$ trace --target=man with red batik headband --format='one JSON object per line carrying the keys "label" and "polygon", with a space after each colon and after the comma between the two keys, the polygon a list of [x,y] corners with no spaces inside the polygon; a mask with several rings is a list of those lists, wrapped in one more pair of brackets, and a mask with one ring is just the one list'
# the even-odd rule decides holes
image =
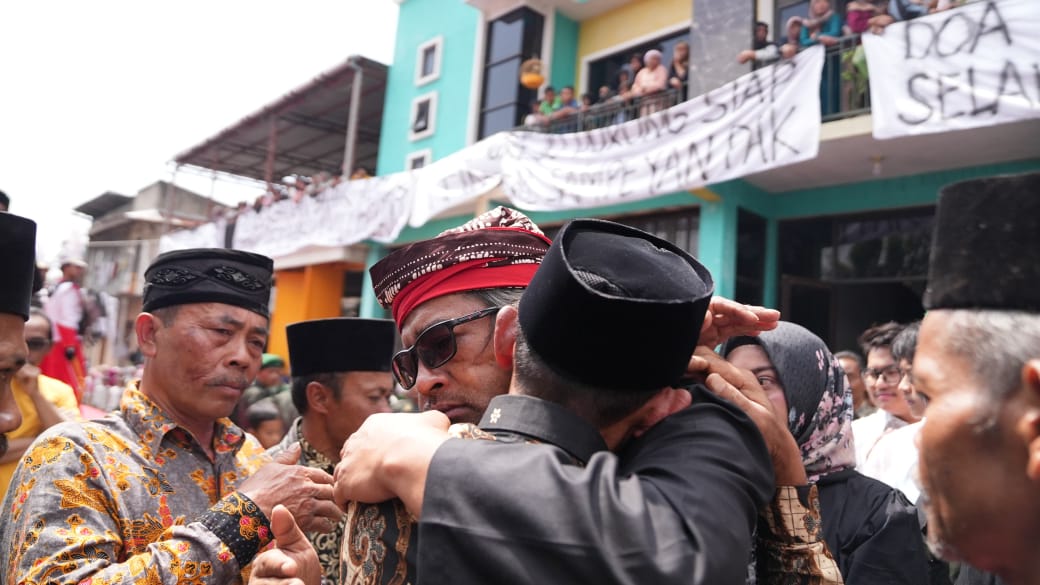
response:
{"label": "man with red batik headband", "polygon": [[[371,269],[378,300],[392,310],[406,347],[393,360],[394,375],[403,386],[417,388],[423,410],[441,410],[451,422],[477,422],[495,396],[506,393],[513,371],[512,362],[495,351],[501,314],[511,312],[549,247],[549,242],[525,216],[501,207],[436,238],[399,249]],[[341,558],[344,583],[386,583],[415,582],[416,523],[400,499],[380,504],[347,503],[349,520]],[[281,583],[295,577],[310,583],[317,579],[316,556],[304,540],[299,539],[288,515],[282,515],[274,529],[280,548],[261,555],[251,581],[258,584]],[[699,339],[711,347],[730,335],[772,328],[779,316],[778,312],[746,307],[724,299],[712,298]],[[453,425],[453,436],[472,437],[472,425]]]}

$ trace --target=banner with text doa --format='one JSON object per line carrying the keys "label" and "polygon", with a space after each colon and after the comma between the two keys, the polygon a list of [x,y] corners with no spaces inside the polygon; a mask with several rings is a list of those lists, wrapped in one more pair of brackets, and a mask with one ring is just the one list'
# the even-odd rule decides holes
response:
{"label": "banner with text doa", "polygon": [[1040,2],[1036,0],[989,0],[887,26],[883,35],[863,34],[863,42],[869,68],[874,137],[881,139],[978,127],[1040,117]]}
{"label": "banner with text doa", "polygon": [[516,206],[530,210],[559,210],[585,208],[621,203],[699,187],[814,158],[818,154],[821,124],[819,91],[824,54],[823,46],[815,46],[788,60],[749,73],[710,92],[667,109],[615,126],[568,134],[509,132],[501,159],[502,189]]}

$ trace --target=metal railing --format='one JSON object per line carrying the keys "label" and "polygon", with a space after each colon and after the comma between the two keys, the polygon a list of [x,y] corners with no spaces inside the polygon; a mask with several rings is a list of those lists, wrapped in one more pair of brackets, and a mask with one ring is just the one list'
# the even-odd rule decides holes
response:
{"label": "metal railing", "polygon": [[591,130],[623,123],[676,105],[685,100],[686,91],[685,87],[681,89],[674,88],[643,96],[633,96],[626,99],[620,96],[615,96],[602,103],[597,103],[571,114],[558,117],[550,117],[529,115],[526,124],[516,129],[550,133],[568,133]]}
{"label": "metal railing", "polygon": [[[865,114],[871,111],[869,85],[865,55],[860,40],[860,34],[840,37],[837,44],[826,49],[820,91],[822,121],[826,122]],[[636,119],[644,115],[677,105],[686,99],[686,87],[682,89],[670,89],[650,95],[625,99],[619,96],[614,96],[605,102],[594,104],[572,114],[556,117],[529,115],[525,124],[515,129],[551,133],[572,133],[610,126]]]}

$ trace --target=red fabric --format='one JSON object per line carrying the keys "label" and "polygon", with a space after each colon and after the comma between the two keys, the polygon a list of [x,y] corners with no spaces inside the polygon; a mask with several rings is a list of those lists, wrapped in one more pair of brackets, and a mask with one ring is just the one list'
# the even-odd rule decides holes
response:
{"label": "red fabric", "polygon": [[399,329],[403,322],[413,309],[426,301],[449,294],[482,289],[513,287],[526,287],[539,267],[538,263],[526,263],[497,266],[488,266],[502,259],[484,258],[465,262],[428,274],[413,281],[396,296],[392,304],[392,315]]}
{"label": "red fabric", "polygon": [[[43,374],[60,380],[68,384],[74,389],[77,400],[81,400],[85,376],[85,362],[77,331],[72,328],[56,325],[58,337],[48,353],[41,362],[40,367]],[[75,357],[71,360],[66,357],[66,347],[75,347]]]}

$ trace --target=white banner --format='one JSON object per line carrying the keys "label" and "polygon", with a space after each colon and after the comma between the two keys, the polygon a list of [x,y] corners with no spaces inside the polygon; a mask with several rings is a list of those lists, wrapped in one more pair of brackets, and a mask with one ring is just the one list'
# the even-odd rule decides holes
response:
{"label": "white banner", "polygon": [[527,210],[558,210],[595,207],[647,198],[675,191],[687,190],[814,158],[818,152],[821,121],[819,91],[824,55],[823,46],[815,46],[793,58],[749,73],[711,92],[661,111],[610,127],[572,134],[546,134],[530,132],[508,132],[508,143],[502,161],[503,189],[515,205]]}
{"label": "white banner", "polygon": [[388,244],[395,240],[407,221],[415,187],[415,175],[407,172],[361,180],[347,181],[314,197],[306,196],[298,202],[287,200],[280,201],[256,213],[247,211],[237,218],[233,240],[234,248],[276,257],[284,256],[309,246],[342,247],[369,239]]}
{"label": "white banner", "polygon": [[196,228],[177,231],[160,237],[159,242],[159,253],[192,248],[221,248],[225,247],[226,229],[226,222],[223,218],[212,222],[200,225]]}
{"label": "white banner", "polygon": [[410,222],[413,227],[420,226],[439,213],[474,200],[498,187],[501,182],[501,156],[506,143],[506,133],[497,133],[468,147],[458,151],[417,171],[417,184]]}
{"label": "white banner", "polygon": [[887,26],[882,36],[864,34],[863,40],[869,68],[874,137],[880,139],[964,129],[1040,117],[1040,3],[1036,0],[989,0]]}

